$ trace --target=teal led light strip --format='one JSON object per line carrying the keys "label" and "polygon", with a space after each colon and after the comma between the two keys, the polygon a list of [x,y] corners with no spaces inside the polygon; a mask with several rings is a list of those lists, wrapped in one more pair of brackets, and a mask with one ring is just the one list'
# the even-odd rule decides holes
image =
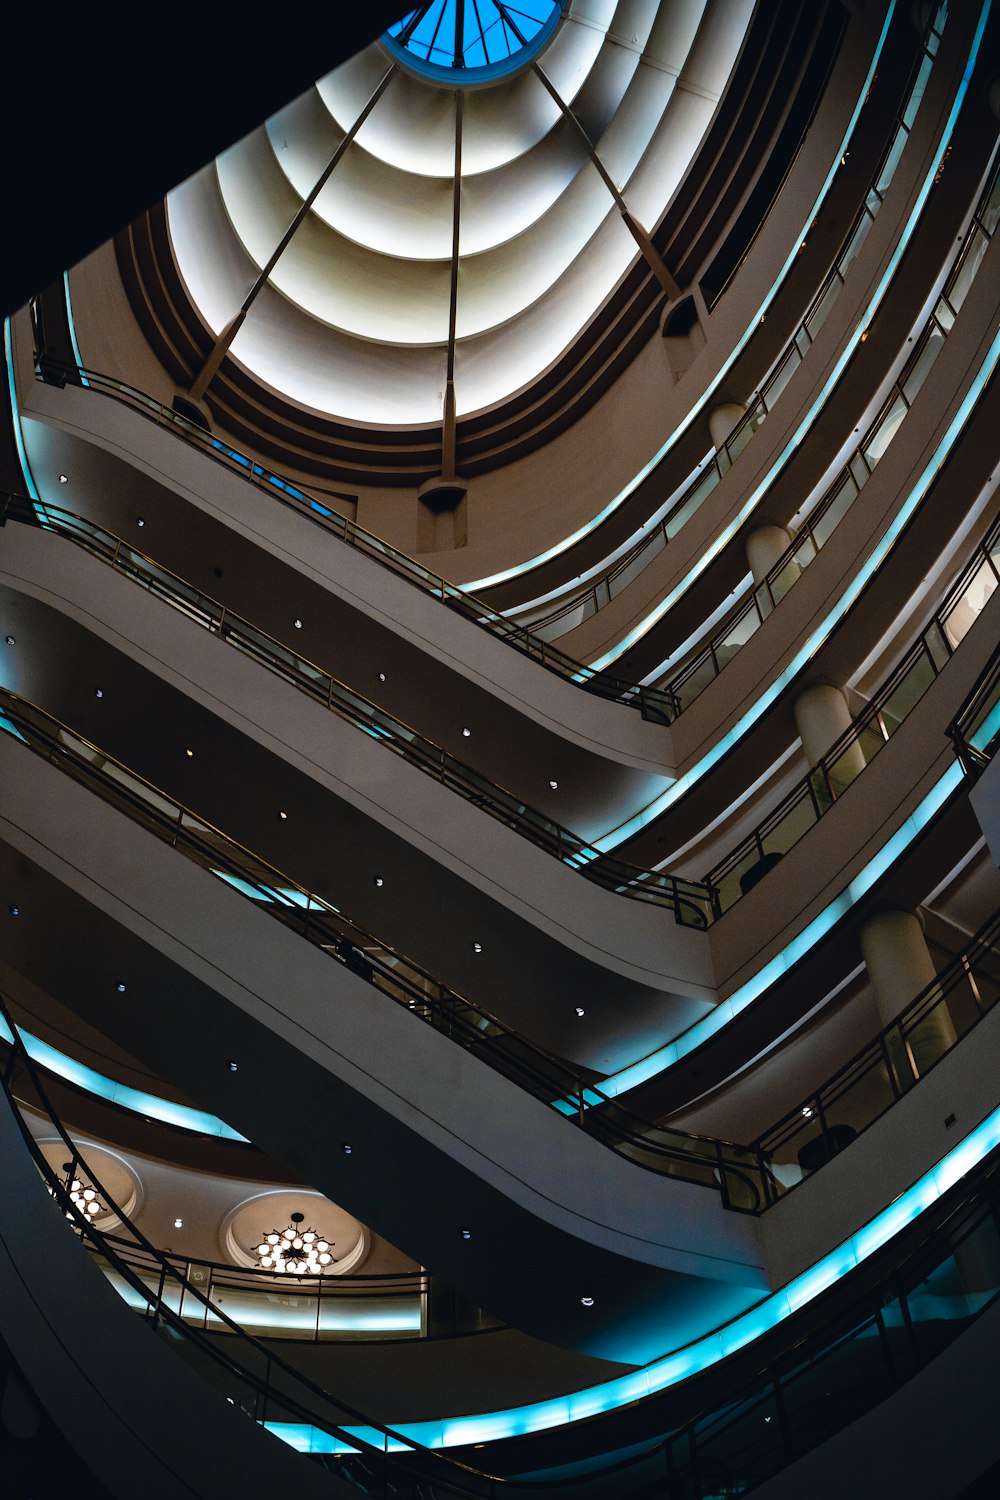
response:
{"label": "teal led light strip", "polygon": [[[75,1061],[25,1030],[18,1028],[19,1035],[30,1057],[54,1075],[94,1095],[140,1115],[202,1134],[248,1143],[246,1138],[212,1115],[180,1104],[175,1104],[153,1095],[112,1080],[83,1064]],[[5,1020],[0,1015],[0,1039],[12,1045],[13,1037]]]}
{"label": "teal led light strip", "polygon": [[983,362],[957,412],[929,461],[881,540],[821,623],[771,685],[755,701],[753,706],[716,744],[700,761],[644,808],[613,830],[592,842],[600,852],[609,852],[663,812],[707,773],[772,705],[784,689],[804,667],[841,621],[883,562],[936,478],[994,371],[1000,354],[1000,332],[998,328]]}
{"label": "teal led light strip", "polygon": [[24,444],[16,386],[13,358],[11,331],[11,321],[9,317],[4,320],[4,344],[8,387],[14,439],[20,465],[29,497],[34,501],[40,501],[40,496],[34,481]]}
{"label": "teal led light strip", "polygon": [[80,381],[83,387],[90,388],[90,382],[83,372],[83,362],[77,339],[73,314],[68,271],[63,271],[63,282],[64,298],[70,342]]}
{"label": "teal led light strip", "polygon": [[800,243],[821,207],[849,144],[875,75],[897,0],[890,0],[881,32],[864,82],[842,140],[803,229],[795,238],[795,244],[752,320],[698,403],[679,424],[660,448],[615,497],[590,521],[555,545],[522,563],[500,572],[459,585],[464,592],[475,592],[502,583],[534,569],[560,555],[596,529],[618,509],[657,466],[704,410],[712,396],[727,376],[779,292],[786,276],[798,255]]}
{"label": "teal led light strip", "polygon": [[[468,1446],[556,1428],[628,1405],[676,1385],[718,1363],[768,1333],[867,1260],[928,1209],[1000,1144],[1000,1111],[999,1107],[938,1163],[865,1226],[778,1291],[720,1329],[632,1373],[565,1396],[491,1413],[392,1425],[397,1433],[427,1448],[440,1449]],[[269,1430],[303,1452],[354,1452],[323,1430],[303,1424],[266,1423]],[[371,1427],[345,1428],[352,1435],[381,1448],[386,1442],[384,1434]],[[388,1452],[406,1451],[406,1443],[389,1441]]]}
{"label": "teal led light strip", "polygon": [[841,377],[877,312],[906,250],[935,181],[966,94],[991,6],[992,0],[985,0],[968,59],[948,117],[934,153],[934,157],[904,229],[872,297],[843,348],[833,370],[794,434],[734,518],[668,595],[616,644],[590,665],[594,671],[603,670],[615,661],[661,619],[737,533],[801,443]]}

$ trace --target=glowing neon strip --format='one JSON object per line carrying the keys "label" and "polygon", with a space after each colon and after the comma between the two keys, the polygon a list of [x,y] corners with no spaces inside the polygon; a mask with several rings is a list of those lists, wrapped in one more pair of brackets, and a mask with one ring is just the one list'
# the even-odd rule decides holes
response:
{"label": "glowing neon strip", "polygon": [[698,403],[674,430],[662,446],[633,478],[592,520],[552,547],[530,559],[501,572],[459,585],[465,591],[474,592],[509,580],[546,563],[592,532],[617,510],[661,461],[701,413],[732,367],[780,290],[783,282],[798,254],[801,241],[821,207],[852,136],[875,75],[897,0],[890,0],[885,19],[867,74],[842,140],[815,202],[806,218],[804,226],[770,290],[742,336]]}
{"label": "glowing neon strip", "polygon": [[11,336],[11,321],[9,317],[4,320],[4,344],[9,396],[11,409],[13,432],[18,458],[29,497],[34,501],[40,501],[40,496],[33,478],[23,438],[16,387]]}
{"label": "glowing neon strip", "polygon": [[664,811],[706,774],[771,706],[784,689],[802,669],[841,621],[886,557],[932,484],[995,369],[1000,350],[999,331],[994,337],[983,363],[940,443],[883,537],[822,622],[770,686],[755,701],[753,706],[714,746],[700,761],[631,818],[592,842],[602,852],[609,852]]}
{"label": "glowing neon strip", "polygon": [[68,271],[63,271],[63,279],[64,297],[70,341],[73,354],[80,380],[83,387],[90,389],[90,382],[83,372],[83,362],[77,339],[73,314]]}
{"label": "glowing neon strip", "polygon": [[[18,1028],[20,1037],[30,1057],[53,1074],[82,1089],[132,1112],[172,1125],[204,1134],[247,1143],[247,1139],[213,1115],[179,1104],[175,1104],[108,1078],[87,1066],[72,1059],[23,1029]],[[5,1020],[0,1015],[0,1038],[12,1045],[13,1035]]]}
{"label": "glowing neon strip", "polygon": [[838,382],[876,314],[904,254],[937,176],[942,155],[948,144],[967,90],[992,1],[985,0],[967,63],[933,160],[907,222],[873,296],[851,335],[844,344],[834,369],[796,431],[733,520],[687,572],[683,580],[618,643],[590,665],[594,671],[601,671],[615,661],[661,619],[728,543],[753,511],[801,442]]}
{"label": "glowing neon strip", "polygon": [[[999,1107],[938,1163],[865,1226],[778,1291],[720,1329],[638,1371],[565,1396],[486,1414],[391,1425],[402,1438],[432,1449],[461,1447],[556,1428],[622,1407],[669,1388],[716,1364],[775,1328],[868,1259],[928,1209],[1000,1144],[1000,1111]],[[266,1424],[270,1431],[305,1452],[354,1452],[339,1439],[306,1424]],[[382,1448],[387,1438],[374,1428],[350,1427],[347,1434]],[[405,1443],[390,1438],[387,1451],[405,1451]]]}

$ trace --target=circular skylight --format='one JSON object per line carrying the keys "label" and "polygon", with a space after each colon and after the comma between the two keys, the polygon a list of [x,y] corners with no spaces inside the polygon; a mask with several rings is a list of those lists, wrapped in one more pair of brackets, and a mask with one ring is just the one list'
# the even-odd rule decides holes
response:
{"label": "circular skylight", "polygon": [[563,9],[563,0],[516,0],[516,4],[500,0],[434,0],[411,11],[386,31],[383,40],[392,53],[422,74],[456,83],[496,79],[521,67],[542,48],[554,30]]}

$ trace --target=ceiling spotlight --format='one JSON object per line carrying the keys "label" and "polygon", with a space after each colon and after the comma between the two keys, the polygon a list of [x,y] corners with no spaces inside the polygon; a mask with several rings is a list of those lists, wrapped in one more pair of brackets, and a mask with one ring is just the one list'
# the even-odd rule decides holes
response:
{"label": "ceiling spotlight", "polygon": [[591,1296],[583,1296],[580,1300],[582,1305],[589,1308],[593,1306],[595,1299]]}
{"label": "ceiling spotlight", "polygon": [[467,727],[463,727],[462,732],[462,737],[471,737],[471,730]]}
{"label": "ceiling spotlight", "polygon": [[555,790],[558,788],[558,781],[554,779],[550,779],[549,784],[550,789]]}
{"label": "ceiling spotlight", "polygon": [[575,1012],[578,1017],[583,1017],[585,1014],[585,1010],[583,1006],[577,1005],[575,1008]]}
{"label": "ceiling spotlight", "polygon": [[378,672],[378,681],[381,683],[385,683],[386,679],[386,674],[383,672]]}
{"label": "ceiling spotlight", "polygon": [[178,1217],[173,1220],[174,1227],[178,1229],[183,1227],[183,1218]]}
{"label": "ceiling spotlight", "polygon": [[348,1155],[352,1154],[352,1145],[348,1142],[342,1142],[341,1149],[343,1154]]}
{"label": "ceiling spotlight", "polygon": [[470,1240],[472,1236],[472,1231],[468,1228],[462,1228],[460,1232],[462,1239],[466,1241]]}
{"label": "ceiling spotlight", "polygon": [[8,646],[14,646],[16,643],[16,638],[11,634],[6,634],[5,641]]}
{"label": "ceiling spotlight", "polygon": [[103,689],[99,687],[95,689],[95,697],[98,699],[103,699],[104,694]]}
{"label": "ceiling spotlight", "polygon": [[138,527],[142,528],[146,524],[144,517],[138,517],[136,523]]}
{"label": "ceiling spotlight", "polygon": [[296,618],[293,623],[295,628],[301,630],[303,627],[303,622],[300,618]]}
{"label": "ceiling spotlight", "polygon": [[478,942],[473,942],[472,946],[474,953],[478,954],[483,951],[482,944]]}
{"label": "ceiling spotlight", "polygon": [[60,473],[58,479],[60,484],[64,484],[68,482],[68,477],[66,474]]}
{"label": "ceiling spotlight", "polygon": [[126,989],[125,983],[121,981],[117,983],[116,988],[118,993],[125,993]]}
{"label": "ceiling spotlight", "polygon": [[286,821],[288,817],[287,811],[281,809],[278,814],[280,820]]}
{"label": "ceiling spotlight", "polygon": [[11,904],[8,909],[11,916],[13,917],[17,917],[21,914],[21,910],[19,906],[15,904]]}
{"label": "ceiling spotlight", "polygon": [[234,1060],[230,1059],[227,1064],[228,1070],[233,1073],[238,1072],[238,1063]]}
{"label": "ceiling spotlight", "polygon": [[378,888],[382,888],[384,885],[384,880],[382,876],[376,875],[373,879],[374,885]]}
{"label": "ceiling spotlight", "polygon": [[193,758],[194,752],[192,748],[186,748],[184,754],[189,758]]}

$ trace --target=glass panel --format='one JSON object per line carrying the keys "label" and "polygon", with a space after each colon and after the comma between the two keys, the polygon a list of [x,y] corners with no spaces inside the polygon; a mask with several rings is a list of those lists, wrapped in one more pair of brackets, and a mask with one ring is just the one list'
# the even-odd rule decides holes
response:
{"label": "glass panel", "polygon": [[683,710],[691,704],[717,675],[717,667],[709,654],[699,662],[682,681],[672,685]]}
{"label": "glass panel", "polygon": [[907,1294],[907,1303],[921,1363],[926,1363],[950,1343],[963,1329],[971,1315],[963,1278],[955,1255],[950,1255]]}
{"label": "glass panel", "polygon": [[842,1150],[850,1141],[896,1101],[885,1060],[880,1053],[867,1056],[865,1066],[839,1084],[834,1098],[824,1095],[823,1107],[828,1129],[836,1144],[838,1150]]}
{"label": "glass panel", "polygon": [[932,328],[926,337],[915,359],[910,362],[909,370],[902,384],[902,391],[911,405],[934,363],[944,343],[944,334],[936,328]]}
{"label": "glass panel", "polygon": [[896,688],[885,699],[882,706],[882,717],[890,733],[906,718],[934,680],[936,672],[928,656],[924,653],[912,665]]}
{"label": "glass panel", "polygon": [[763,835],[762,843],[767,854],[783,854],[793,847],[817,821],[815,809],[808,790],[804,790],[795,803],[784,812],[778,823]]}
{"label": "glass panel", "polygon": [[891,1380],[876,1320],[872,1318],[801,1365],[788,1375],[782,1374],[782,1390],[791,1439],[797,1451],[808,1451],[882,1399],[891,1390]]}
{"label": "glass panel", "polygon": [[946,294],[950,305],[955,312],[959,312],[975,278],[989,242],[978,226],[974,231],[966,253],[958,268],[953,280],[948,287]]}
{"label": "glass panel", "polygon": [[875,468],[895,435],[908,410],[906,403],[902,396],[897,395],[889,408],[879,420],[874,430],[863,446],[862,451],[870,469]]}
{"label": "glass panel", "polygon": [[957,1042],[957,1035],[946,1000],[940,999],[931,1009],[923,1010],[916,1020],[902,1022],[900,1029],[910,1053],[916,1071],[921,1078]]}
{"label": "glass panel", "polygon": [[984,205],[978,215],[979,220],[988,235],[992,237],[1000,220],[1000,176],[994,180],[993,185]]}
{"label": "glass panel", "polygon": [[884,198],[887,189],[892,180],[908,138],[907,130],[901,125],[897,130],[881,172],[875,184],[875,188],[880,197]]}
{"label": "glass panel", "polygon": [[850,475],[845,475],[822,513],[812,525],[812,532],[818,546],[822,548],[858,494],[860,488]]}
{"label": "glass panel", "polygon": [[933,66],[933,58],[925,54],[922,60],[908,101],[902,117],[902,122],[908,130],[912,128],[913,123],[923,98],[927,82]]}
{"label": "glass panel", "polygon": [[782,1467],[786,1460],[775,1396],[770,1382],[765,1379],[756,1384],[743,1398],[699,1422],[694,1430],[700,1491],[703,1497],[743,1494]]}
{"label": "glass panel", "polygon": [[617,571],[608,580],[610,596],[615,597],[641,572],[666,545],[666,537],[662,528],[658,527],[655,531],[634,555]]}
{"label": "glass panel", "polygon": [[811,314],[807,319],[805,325],[811,340],[815,339],[839,295],[842,283],[838,277],[834,274],[825,288],[816,306]]}
{"label": "glass panel", "polygon": [[801,362],[801,356],[797,348],[793,345],[787,352],[783,360],[764,388],[764,394],[768,409],[772,409],[784,390],[789,380]]}
{"label": "glass panel", "polygon": [[720,669],[729,661],[760,627],[760,621],[755,610],[749,610],[734,623],[722,638],[715,643],[715,650]]}
{"label": "glass panel", "polygon": [[864,212],[861,217],[847,245],[838,262],[838,268],[842,276],[846,276],[851,265],[861,249],[871,229],[873,220],[868,212]]}
{"label": "glass panel", "polygon": [[666,520],[665,529],[668,539],[672,538],[696,511],[719,482],[720,474],[714,463],[707,471],[692,493],[676,512]]}
{"label": "glass panel", "polygon": [[797,550],[796,555],[783,564],[777,572],[769,578],[770,596],[776,606],[801,575],[802,569],[816,554],[811,538],[805,537],[801,548]]}
{"label": "glass panel", "polygon": [[990,564],[984,561],[975,573],[959,598],[950,608],[946,619],[943,623],[946,636],[952,647],[956,647],[968,632],[996,588],[997,578]]}
{"label": "glass panel", "polygon": [[859,742],[853,739],[833,760],[827,760],[827,775],[835,796],[840,796],[861,773],[865,767],[866,763],[863,751]]}

